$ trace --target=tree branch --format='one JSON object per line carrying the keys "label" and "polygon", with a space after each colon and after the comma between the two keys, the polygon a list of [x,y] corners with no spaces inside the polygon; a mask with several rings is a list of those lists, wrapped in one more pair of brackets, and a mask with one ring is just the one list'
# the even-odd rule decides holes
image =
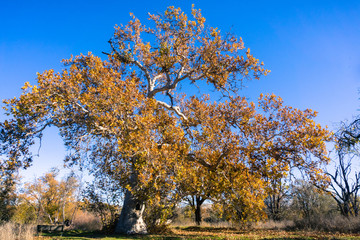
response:
{"label": "tree branch", "polygon": [[182,118],[187,121],[189,119],[179,110],[181,109],[177,106],[171,106],[168,104],[164,102],[157,100],[156,101],[157,103],[162,106],[169,110],[174,111],[176,114]]}

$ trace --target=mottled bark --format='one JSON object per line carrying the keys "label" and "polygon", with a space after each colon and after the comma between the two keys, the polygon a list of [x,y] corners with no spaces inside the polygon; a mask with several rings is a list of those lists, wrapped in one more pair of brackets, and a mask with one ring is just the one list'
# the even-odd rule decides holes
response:
{"label": "mottled bark", "polygon": [[123,207],[119,218],[116,225],[115,233],[130,234],[146,234],[147,232],[145,223],[143,219],[143,215],[145,208],[145,206],[143,202],[137,200],[132,193],[128,190],[126,190]]}
{"label": "mottled bark", "polygon": [[[144,221],[143,216],[145,208],[144,200],[139,200],[132,192],[127,189],[126,188],[124,201],[122,209],[118,220],[115,227],[115,233],[128,234],[126,235],[133,234],[146,234],[147,232],[146,225]],[[138,175],[137,171],[133,167],[133,171],[130,177],[130,186],[133,190],[138,186]]]}

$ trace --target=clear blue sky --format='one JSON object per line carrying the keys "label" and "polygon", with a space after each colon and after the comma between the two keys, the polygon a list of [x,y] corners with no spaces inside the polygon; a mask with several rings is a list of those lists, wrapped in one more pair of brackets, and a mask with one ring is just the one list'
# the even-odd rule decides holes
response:
{"label": "clear blue sky", "polygon": [[[358,91],[360,80],[360,1],[307,1],[303,0],[281,1],[245,1],[239,0],[205,1],[172,1],[168,0],[146,1],[112,1],[108,0],[96,1],[68,1],[2,0],[0,6],[0,99],[11,98],[20,94],[20,89],[24,82],[28,81],[34,84],[36,73],[49,69],[61,70],[60,60],[81,53],[93,52],[97,55],[109,50],[107,42],[110,38],[115,24],[126,24],[130,18],[128,12],[132,12],[141,20],[145,21],[148,13],[163,12],[167,6],[174,5],[190,13],[192,3],[203,12],[209,26],[217,27],[224,32],[231,31],[243,38],[246,47],[270,69],[271,73],[258,81],[248,82],[243,94],[253,100],[261,93],[274,93],[282,97],[286,104],[302,109],[310,108],[319,112],[317,122],[332,129],[342,120],[350,120],[357,114],[360,103]],[[64,149],[55,129],[50,129],[46,134],[40,154],[33,167],[22,174],[28,177],[38,176],[53,166],[62,166],[61,161],[64,155]],[[0,121],[6,119],[0,110]]]}

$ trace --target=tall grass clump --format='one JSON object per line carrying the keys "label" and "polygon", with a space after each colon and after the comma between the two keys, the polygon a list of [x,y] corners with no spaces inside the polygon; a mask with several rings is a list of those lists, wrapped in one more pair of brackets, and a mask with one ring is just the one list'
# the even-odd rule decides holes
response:
{"label": "tall grass clump", "polygon": [[33,225],[22,225],[9,222],[0,225],[0,239],[3,240],[33,240],[35,235],[35,229]]}
{"label": "tall grass clump", "polygon": [[284,230],[290,228],[294,226],[294,221],[290,220],[282,220],[280,221],[268,220],[266,221],[262,221],[253,223],[251,227],[254,229],[269,230]]}
{"label": "tall grass clump", "polygon": [[313,230],[329,232],[352,233],[360,233],[360,217],[345,217],[340,215],[336,216],[330,218],[322,216],[296,220],[295,219],[294,224],[289,230]]}
{"label": "tall grass clump", "polygon": [[80,211],[75,215],[77,216],[73,219],[71,229],[77,230],[88,231],[96,231],[101,230],[103,226],[99,217],[92,213],[85,211]]}

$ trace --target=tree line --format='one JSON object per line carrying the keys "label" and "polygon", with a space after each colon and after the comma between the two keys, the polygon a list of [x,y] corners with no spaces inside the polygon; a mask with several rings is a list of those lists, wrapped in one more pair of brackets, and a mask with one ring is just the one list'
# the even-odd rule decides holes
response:
{"label": "tree line", "polygon": [[[80,184],[81,180],[78,176],[72,173],[59,178],[59,170],[51,169],[50,171],[30,182],[24,183],[17,182],[14,186],[16,190],[11,191],[6,200],[3,195],[0,199],[2,204],[0,208],[2,222],[10,221],[22,224],[62,224],[73,229],[95,229],[89,226],[94,224],[93,219],[84,219],[82,228],[78,223],[85,213],[90,213],[98,220],[97,230],[100,226],[104,232],[113,232],[119,214],[121,210],[121,201],[124,196],[124,191],[120,191],[110,179],[95,179],[85,184]],[[261,220],[272,220],[280,223],[288,221],[295,221],[297,229],[303,227],[330,230],[337,230],[318,222],[327,219],[335,219],[341,216],[350,221],[358,216],[358,200],[358,196],[352,192],[340,195],[344,197],[339,199],[340,192],[335,192],[332,185],[323,191],[304,179],[282,179],[277,186],[270,191],[264,201],[263,214]],[[144,220],[149,232],[165,231],[169,223],[185,223],[190,221],[199,224],[203,222],[210,224],[229,222],[241,227],[246,227],[252,224],[253,220],[238,222],[226,204],[221,202],[207,201],[195,206],[192,201],[196,201],[195,196],[185,196],[177,202],[169,203],[165,208],[158,203],[148,204],[144,216]],[[356,187],[356,179],[344,178],[343,185],[339,190],[346,188],[346,184]],[[339,166],[333,171],[333,175],[343,167]],[[345,200],[348,194],[350,201]],[[335,184],[334,180],[331,184]]]}

